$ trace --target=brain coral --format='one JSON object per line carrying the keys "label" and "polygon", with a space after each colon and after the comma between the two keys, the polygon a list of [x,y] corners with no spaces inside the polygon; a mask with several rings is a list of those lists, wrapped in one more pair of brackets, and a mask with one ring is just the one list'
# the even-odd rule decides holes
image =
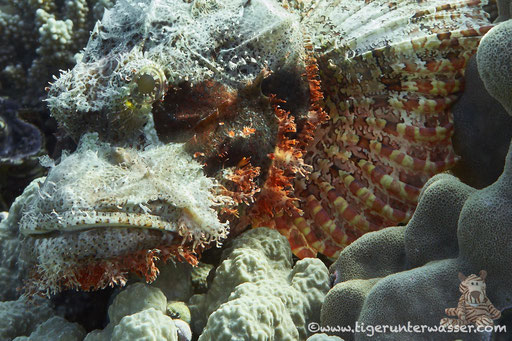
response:
{"label": "brain coral", "polygon": [[[439,175],[430,180],[424,189],[416,212],[407,226],[368,234],[345,249],[331,268],[336,284],[326,297],[322,310],[322,322],[323,326],[354,325],[355,321],[369,325],[385,324],[389,325],[410,324],[436,326],[444,315],[444,309],[456,305],[459,298],[457,273],[477,273],[482,269],[488,271],[487,286],[488,297],[500,311],[511,306],[512,294],[510,290],[512,278],[507,270],[512,264],[512,235],[509,227],[512,220],[512,148],[511,144],[503,173],[495,183],[481,190],[474,190],[451,175]],[[400,340],[421,339],[452,340],[458,336],[468,340],[480,340],[483,336],[478,334],[434,333],[413,334],[405,332],[389,333],[378,335],[381,340]],[[397,243],[386,252],[376,246],[380,245],[394,233],[398,235]],[[370,332],[355,334],[343,334],[348,339],[363,340],[370,339]],[[401,250],[405,257],[395,258],[396,252]],[[346,257],[357,261],[353,262],[344,261]]]}
{"label": "brain coral", "polygon": [[259,339],[292,340],[305,339],[308,334],[306,327],[309,322],[317,322],[320,306],[327,289],[327,271],[322,262],[317,259],[306,259],[298,261],[292,269],[291,251],[286,239],[275,231],[263,227],[246,232],[235,239],[223,252],[221,265],[217,268],[209,290],[206,294],[194,295],[189,302],[192,315],[193,329],[199,334],[204,327],[199,340],[240,340]]}

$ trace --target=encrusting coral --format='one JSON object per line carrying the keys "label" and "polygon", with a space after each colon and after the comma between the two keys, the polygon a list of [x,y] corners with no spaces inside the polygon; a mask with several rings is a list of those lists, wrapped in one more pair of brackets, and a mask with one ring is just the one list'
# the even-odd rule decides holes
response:
{"label": "encrusting coral", "polygon": [[29,301],[26,297],[21,297],[16,300],[0,302],[0,340],[30,341],[39,340],[72,341],[82,341],[86,334],[84,328],[77,323],[72,323],[61,317],[56,315],[52,309],[51,304],[48,300],[40,298],[31,298]]}
{"label": "encrusting coral", "polygon": [[28,335],[36,329],[39,324],[44,322],[55,314],[54,313],[46,300],[37,298],[35,301],[30,301],[25,298],[20,298],[17,300],[0,302],[0,339],[5,340],[11,340],[18,336]]}
{"label": "encrusting coral", "polygon": [[510,52],[512,48],[512,20],[508,20],[498,25],[487,33],[483,39],[476,55],[478,70],[484,84],[489,93],[500,102],[510,115],[512,115],[512,96],[510,95],[512,91],[512,80],[510,76],[512,73],[512,55]]}
{"label": "encrusting coral", "polygon": [[508,143],[512,138],[512,118],[498,101],[488,93],[481,79],[477,69],[476,56],[471,56],[465,71],[465,91],[453,107],[454,123],[454,133],[452,140],[455,152],[462,158],[451,171],[465,183],[479,189],[492,184],[501,175],[505,158],[508,150]]}
{"label": "encrusting coral", "polygon": [[28,336],[23,336],[17,337],[12,341],[24,341],[41,340],[64,341],[81,341],[85,338],[86,333],[82,326],[76,323],[71,323],[59,316],[53,316],[46,321],[38,325],[36,329]]}
{"label": "encrusting coral", "polygon": [[247,231],[232,241],[223,252],[221,265],[215,269],[215,275],[207,293],[193,296],[188,303],[192,314],[192,329],[197,333],[202,333],[198,340],[251,340],[255,339],[282,340],[304,340],[309,333],[306,328],[309,322],[318,322],[321,303],[328,288],[326,267],[320,260],[311,258],[300,260],[292,267],[292,256],[290,247],[285,238],[275,231],[264,227]]}
{"label": "encrusting coral", "polygon": [[[438,174],[428,181],[421,193],[418,207],[413,217],[406,227],[397,227],[367,234],[345,249],[331,268],[331,276],[335,285],[326,297],[322,310],[322,326],[354,325],[355,321],[369,325],[419,325],[438,326],[447,308],[456,306],[460,296],[457,290],[459,286],[458,273],[473,274],[486,273],[487,297],[499,311],[490,309],[486,300],[474,304],[475,310],[487,311],[491,319],[497,317],[499,312],[510,307],[512,299],[512,277],[508,270],[512,265],[512,235],[509,230],[512,219],[512,146],[511,142],[502,175],[492,185],[480,190],[473,189],[449,174]],[[490,93],[499,98],[505,94],[496,91],[511,91],[506,82],[499,83],[503,78],[491,78],[493,74],[498,74],[510,58],[510,35],[504,37],[503,32],[508,32],[510,25],[506,21],[490,31],[490,38],[482,41],[480,56],[498,57],[490,63],[485,62],[483,80],[494,85],[488,88]],[[480,333],[413,333],[409,332],[391,333],[377,335],[381,340],[400,340],[421,339],[452,340],[458,336],[466,340],[479,340],[485,336]],[[368,330],[355,335],[345,334],[332,330],[330,334],[339,334],[350,340],[365,340],[370,338]],[[380,245],[387,240],[396,240],[384,251]],[[502,51],[500,55],[488,55],[489,51]],[[504,39],[495,40],[499,36]]]}

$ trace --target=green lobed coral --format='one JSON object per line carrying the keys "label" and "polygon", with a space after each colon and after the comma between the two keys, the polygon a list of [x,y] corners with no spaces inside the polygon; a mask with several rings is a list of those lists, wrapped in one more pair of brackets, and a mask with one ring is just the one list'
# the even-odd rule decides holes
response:
{"label": "green lobed coral", "polygon": [[172,319],[161,312],[153,308],[149,308],[140,312],[124,317],[117,326],[114,327],[110,340],[115,341],[148,340],[177,341],[177,331]]}
{"label": "green lobed coral", "polygon": [[[470,190],[454,177],[446,175],[439,176],[427,185],[413,218],[406,228],[398,227],[368,234],[345,249],[330,270],[336,274],[350,273],[350,278],[341,277],[342,282],[335,285],[326,297],[322,310],[322,326],[341,326],[354,325],[355,321],[369,325],[404,325],[411,324],[436,326],[444,315],[444,309],[456,305],[459,298],[457,273],[461,272],[470,274],[485,269],[490,274],[487,280],[488,296],[499,310],[510,306],[512,278],[506,269],[511,266],[512,248],[512,235],[509,230],[509,224],[512,219],[512,212],[508,209],[512,203],[512,148],[508,156],[506,170],[497,182],[482,190]],[[404,333],[379,334],[379,340],[428,340],[434,337],[438,340],[452,340],[456,335],[467,340],[480,339],[483,335],[445,334],[425,333],[420,335]],[[372,247],[386,242],[387,234],[398,233],[403,235],[402,249],[406,257],[397,260],[394,256],[397,247],[391,247],[389,251],[374,252]],[[339,334],[349,340],[370,340],[369,334]],[[444,214],[452,211],[451,215],[444,224],[440,220]],[[370,271],[380,265],[384,265],[372,277]],[[459,244],[459,253],[454,255],[453,245]],[[345,257],[358,260],[353,263],[343,261]],[[389,263],[390,258],[398,261]]]}
{"label": "green lobed coral", "polygon": [[[446,174],[439,175],[431,179],[424,189],[416,212],[406,228],[398,227],[368,234],[345,249],[330,269],[338,282],[326,297],[322,310],[322,322],[323,326],[354,325],[355,321],[369,325],[405,325],[409,322],[413,324],[436,326],[444,315],[444,308],[456,306],[460,295],[458,291],[459,282],[457,272],[476,273],[483,269],[488,272],[487,287],[488,297],[499,310],[509,307],[512,300],[512,277],[506,269],[510,268],[512,256],[512,235],[510,231],[512,196],[512,146],[509,151],[503,175],[493,184],[481,190],[472,189],[454,177]],[[378,337],[383,340],[408,340],[412,337],[419,339],[453,340],[456,335],[467,340],[480,339],[483,335],[473,334],[395,334],[389,333]],[[396,258],[397,247],[392,247],[387,251],[374,247],[387,242],[391,234],[401,234],[403,258]],[[347,339],[364,340],[370,337],[366,334],[340,334]],[[348,263],[345,258],[357,261]],[[458,244],[459,253],[454,247]]]}
{"label": "green lobed coral", "polygon": [[477,51],[477,60],[478,70],[486,88],[492,96],[500,102],[510,115],[512,115],[512,55],[510,52],[512,49],[512,19],[499,24],[492,29],[482,38],[481,43]]}
{"label": "green lobed coral", "polygon": [[[512,277],[508,270],[512,265],[512,235],[510,228],[512,215],[512,142],[508,151],[503,173],[493,184],[480,190],[470,187],[451,175],[443,174],[436,175],[426,183],[421,193],[418,206],[411,220],[406,227],[397,227],[367,234],[346,248],[330,269],[334,286],[328,294],[322,307],[321,321],[323,326],[354,326],[356,322],[368,325],[418,325],[439,326],[439,320],[445,316],[445,308],[456,306],[460,296],[458,273],[476,274],[483,270],[487,271],[487,297],[500,311],[510,307],[512,300]],[[510,91],[509,77],[512,73],[510,69],[510,20],[495,27],[482,41],[477,54],[478,68],[488,91],[506,106]],[[480,333],[390,333],[378,334],[379,340],[452,340],[457,337],[467,340],[479,340],[488,336]],[[348,340],[364,340],[372,338],[368,331],[359,333],[336,333]],[[389,246],[388,250],[381,245]]]}
{"label": "green lobed coral", "polygon": [[469,59],[465,72],[465,83],[464,92],[452,108],[454,119],[454,135],[452,139],[455,151],[461,158],[453,170],[455,175],[468,185],[480,189],[493,183],[501,175],[505,158],[508,150],[508,142],[512,137],[512,118],[498,101],[488,93],[478,71],[475,55]]}
{"label": "green lobed coral", "polygon": [[207,293],[193,296],[189,302],[194,332],[201,333],[199,340],[292,340],[305,339],[308,334],[306,328],[309,322],[318,322],[320,304],[328,288],[326,267],[320,260],[311,258],[300,260],[292,267],[291,249],[286,239],[276,231],[265,228],[258,228],[246,232],[232,241],[231,245],[223,251],[221,264],[215,271],[215,275]]}

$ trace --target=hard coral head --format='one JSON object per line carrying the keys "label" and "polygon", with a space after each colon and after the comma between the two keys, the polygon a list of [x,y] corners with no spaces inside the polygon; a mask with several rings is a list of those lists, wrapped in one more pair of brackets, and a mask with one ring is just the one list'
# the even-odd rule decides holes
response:
{"label": "hard coral head", "polygon": [[512,115],[512,76],[511,78],[512,70],[512,20],[508,20],[496,26],[487,33],[482,39],[477,52],[477,60],[478,70],[488,92],[496,99],[500,102],[510,115]]}

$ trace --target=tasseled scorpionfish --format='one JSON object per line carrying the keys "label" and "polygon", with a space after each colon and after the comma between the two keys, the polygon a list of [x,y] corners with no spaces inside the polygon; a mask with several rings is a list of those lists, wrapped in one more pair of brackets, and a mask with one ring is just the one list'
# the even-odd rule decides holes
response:
{"label": "tasseled scorpionfish", "polygon": [[94,289],[125,282],[127,273],[136,272],[152,281],[158,272],[154,261],[172,256],[194,263],[202,249],[250,226],[275,228],[289,239],[293,252],[299,257],[312,257],[320,253],[332,258],[365,232],[407,222],[415,208],[421,188],[428,178],[453,166],[457,159],[451,144],[452,122],[450,107],[463,89],[464,67],[490,26],[484,0],[119,0],[97,24],[74,69],[63,72],[48,89],[48,104],[52,113],[68,134],[81,143],[75,153],[64,156],[26,197],[19,223],[25,258],[33,265],[27,285],[31,290],[53,292],[67,288]]}

